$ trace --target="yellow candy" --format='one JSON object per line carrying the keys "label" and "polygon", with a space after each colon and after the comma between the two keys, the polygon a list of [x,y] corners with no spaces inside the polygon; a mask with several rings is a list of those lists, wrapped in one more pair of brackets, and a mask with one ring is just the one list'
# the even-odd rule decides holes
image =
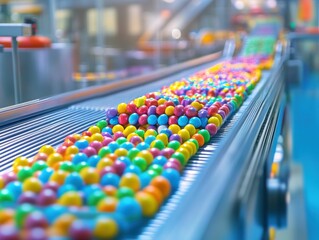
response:
{"label": "yellow candy", "polygon": [[182,139],[183,142],[188,141],[186,140],[190,139],[190,133],[185,129],[183,129],[179,131],[178,134]]}
{"label": "yellow candy", "polygon": [[196,145],[192,142],[186,141],[188,142],[186,142],[183,144],[181,145],[184,146],[190,150],[191,154],[192,155],[196,154],[197,150]]}
{"label": "yellow candy", "polygon": [[120,181],[120,187],[128,187],[132,189],[132,190],[136,192],[137,191],[140,189],[140,182],[139,178],[136,174],[132,173],[127,173],[123,175]]}
{"label": "yellow candy", "polygon": [[66,149],[66,151],[65,155],[77,154],[79,151],[79,149],[74,145],[70,146]]}
{"label": "yellow candy", "polygon": [[94,184],[99,183],[99,179],[100,177],[98,171],[94,168],[90,167],[89,167],[82,169],[80,172],[80,174],[82,178],[86,185],[87,184]]}
{"label": "yellow candy", "polygon": [[100,171],[107,166],[112,166],[114,162],[113,161],[111,158],[105,157],[103,158],[99,161],[97,165],[97,169]]}
{"label": "yellow candy", "polygon": [[123,132],[124,136],[126,137],[130,134],[135,132],[136,131],[136,127],[132,125],[128,125],[130,126],[127,126]]}
{"label": "yellow candy", "polygon": [[45,153],[48,157],[51,153],[52,155],[55,151],[53,147],[49,145],[44,145],[46,146],[42,146],[39,151],[41,153]]}
{"label": "yellow candy", "polygon": [[99,127],[95,126],[92,126],[87,130],[93,134],[97,133],[101,133],[99,132],[101,131]]}
{"label": "yellow candy", "polygon": [[97,141],[102,142],[104,140],[103,136],[99,133],[95,133],[91,136],[91,140],[93,141]]}
{"label": "yellow candy", "polygon": [[151,135],[156,137],[157,136],[157,132],[153,129],[149,129],[145,132],[144,136],[145,140],[148,136],[152,136]]}
{"label": "yellow candy", "polygon": [[86,140],[90,143],[93,141],[91,137],[87,136],[83,136],[82,135],[81,140]]}
{"label": "yellow candy", "polygon": [[165,113],[166,115],[171,116],[174,114],[174,107],[172,106],[168,106],[167,108],[166,106]]}
{"label": "yellow candy", "polygon": [[120,103],[117,108],[117,110],[119,114],[124,113],[126,113],[126,109],[127,105],[126,103]]}
{"label": "yellow candy", "polygon": [[155,198],[151,195],[147,193],[143,192],[137,192],[135,196],[136,200],[138,201],[142,208],[142,212],[143,216],[150,217],[154,216],[158,209],[159,205]]}
{"label": "yellow candy", "polygon": [[165,103],[166,101],[166,100],[162,98],[158,100],[158,104],[160,105]]}
{"label": "yellow candy", "polygon": [[23,186],[22,187],[24,192],[29,191],[33,192],[38,193],[41,191],[42,187],[42,183],[38,179],[34,177],[31,177],[27,179],[23,182]]}
{"label": "yellow candy", "polygon": [[127,150],[123,148],[118,148],[120,149],[115,150],[114,154],[118,156],[119,157],[123,156],[127,156],[128,152]]}
{"label": "yellow candy", "polygon": [[61,170],[60,170],[53,172],[53,173],[50,178],[50,182],[51,181],[58,183],[59,185],[63,185],[66,177],[68,176],[68,172]]}
{"label": "yellow candy", "polygon": [[197,111],[203,108],[203,105],[196,101],[192,102],[191,104]]}
{"label": "yellow candy", "polygon": [[0,176],[0,189],[3,189],[5,186],[5,182],[2,176]]}
{"label": "yellow candy", "polygon": [[191,155],[190,150],[188,150],[188,149],[184,147],[180,147],[177,151],[178,152],[184,155],[184,156],[186,160],[187,161],[188,161]]}
{"label": "yellow candy", "polygon": [[50,155],[47,160],[47,163],[49,167],[52,167],[59,162],[63,161],[63,158],[61,154],[57,153],[54,153]]}
{"label": "yellow candy", "polygon": [[188,124],[183,128],[185,129],[189,132],[190,136],[193,136],[196,132],[196,127],[195,129],[194,125],[190,124]]}
{"label": "yellow candy", "polygon": [[118,124],[118,125],[113,126],[112,131],[114,133],[119,132],[123,132],[124,131],[124,127],[123,126]]}
{"label": "yellow candy", "polygon": [[150,165],[153,161],[153,155],[147,150],[142,150],[144,151],[140,151],[137,155],[137,157],[140,157],[146,160],[147,164]]}
{"label": "yellow candy", "polygon": [[72,206],[81,207],[82,205],[82,200],[81,195],[77,192],[72,191],[68,191],[61,196],[58,201],[58,204],[65,206]]}
{"label": "yellow candy", "polygon": [[221,123],[217,117],[215,116],[213,116],[208,119],[208,123],[212,123],[216,125],[218,127],[219,127]]}
{"label": "yellow candy", "polygon": [[30,163],[28,159],[24,157],[21,157],[17,158],[14,162],[13,166],[13,170],[16,174],[18,172],[21,167],[26,167],[30,166]]}
{"label": "yellow candy", "polygon": [[166,134],[162,133],[160,135],[159,133],[156,137],[157,140],[160,140],[164,143],[165,147],[168,143],[168,136]]}
{"label": "yellow candy", "polygon": [[56,219],[56,220],[53,224],[53,228],[54,232],[53,232],[56,237],[56,234],[64,236],[68,235],[69,231],[69,229],[72,224],[76,219],[77,218],[73,215],[69,214],[64,214],[62,215]]}
{"label": "yellow candy", "polygon": [[171,130],[173,134],[177,134],[181,129],[179,125],[175,124],[173,124],[169,126],[169,130]]}
{"label": "yellow candy", "polygon": [[223,119],[220,114],[214,114],[215,117],[217,117],[220,123],[219,127],[223,122]]}
{"label": "yellow candy", "polygon": [[81,139],[81,135],[79,134],[75,134],[71,135],[77,140],[80,140]]}
{"label": "yellow candy", "polygon": [[93,232],[94,236],[95,237],[99,239],[110,239],[115,237],[118,233],[118,228],[117,224],[113,219],[109,218],[99,218],[96,223],[96,225]]}

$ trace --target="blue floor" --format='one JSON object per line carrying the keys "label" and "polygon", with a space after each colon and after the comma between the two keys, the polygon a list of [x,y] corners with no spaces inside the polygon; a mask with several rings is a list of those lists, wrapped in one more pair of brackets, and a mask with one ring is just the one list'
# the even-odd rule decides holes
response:
{"label": "blue floor", "polygon": [[307,220],[308,232],[308,239],[313,240],[319,239],[319,72],[316,73],[305,70],[303,82],[300,86],[291,88],[290,90],[291,108],[290,106],[292,127],[293,145],[293,160],[303,165],[304,174],[304,184]]}

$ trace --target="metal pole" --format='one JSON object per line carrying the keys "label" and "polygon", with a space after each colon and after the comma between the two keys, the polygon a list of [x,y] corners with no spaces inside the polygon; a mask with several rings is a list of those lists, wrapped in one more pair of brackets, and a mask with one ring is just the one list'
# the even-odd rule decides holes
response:
{"label": "metal pole", "polygon": [[98,49],[99,47],[101,51],[98,53],[97,58],[97,62],[96,71],[99,73],[104,73],[106,70],[106,63],[104,58],[105,56],[104,52],[105,38],[104,20],[103,16],[104,12],[104,1],[102,0],[96,0],[97,20],[97,31],[96,42]]}
{"label": "metal pole", "polygon": [[54,0],[49,0],[49,14],[50,28],[50,32],[51,38],[53,42],[56,42],[56,23],[55,19],[56,5],[56,1]]}
{"label": "metal pole", "polygon": [[18,48],[17,37],[12,37],[12,54],[13,72],[13,76],[14,90],[14,94],[15,104],[17,104],[21,102],[20,83],[20,77],[18,52]]}

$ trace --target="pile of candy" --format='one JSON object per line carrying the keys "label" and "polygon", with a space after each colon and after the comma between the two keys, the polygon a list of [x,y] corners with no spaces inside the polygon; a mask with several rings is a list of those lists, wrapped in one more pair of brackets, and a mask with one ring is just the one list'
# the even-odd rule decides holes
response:
{"label": "pile of candy", "polygon": [[64,143],[56,148],[48,145],[41,147],[38,154],[31,159],[20,157],[14,161],[13,171],[0,177],[0,201],[2,208],[0,212],[0,239],[46,239],[53,236],[68,237],[73,239],[112,238],[136,228],[143,219],[154,216],[166,199],[178,188],[181,174],[189,159],[214,136],[228,117],[238,109],[260,80],[262,66],[269,58],[244,57],[221,63],[163,88],[158,92],[149,93],[128,103],[121,103],[115,108],[111,108],[106,111],[106,119],[99,122],[81,134],[74,134],[66,137]]}

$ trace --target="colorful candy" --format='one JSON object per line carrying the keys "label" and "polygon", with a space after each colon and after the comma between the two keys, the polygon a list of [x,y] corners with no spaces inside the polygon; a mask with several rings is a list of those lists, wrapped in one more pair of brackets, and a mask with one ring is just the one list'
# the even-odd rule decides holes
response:
{"label": "colorful candy", "polygon": [[[45,239],[49,236],[69,236],[74,239],[113,238],[121,231],[126,231],[143,217],[153,217],[165,200],[178,188],[182,172],[187,163],[198,150],[210,141],[230,115],[238,109],[257,84],[261,76],[261,67],[271,58],[261,57],[244,57],[224,62],[173,83],[157,92],[153,92],[137,98],[128,103],[121,103],[115,108],[109,108],[106,112],[106,119],[100,121],[81,134],[67,135],[63,144],[55,149],[48,145],[42,146],[38,153],[32,160],[21,156],[14,161],[12,173],[8,173],[0,178],[0,202],[17,206],[16,210],[0,209],[0,237],[5,231],[15,237],[22,229],[26,237],[32,238],[37,233]],[[78,219],[71,211],[90,211],[98,217],[90,224],[86,224],[85,219]],[[9,227],[2,224],[14,221],[14,226]],[[45,206],[45,211],[41,212],[36,209]],[[97,213],[106,213],[111,215],[104,216]]]}

